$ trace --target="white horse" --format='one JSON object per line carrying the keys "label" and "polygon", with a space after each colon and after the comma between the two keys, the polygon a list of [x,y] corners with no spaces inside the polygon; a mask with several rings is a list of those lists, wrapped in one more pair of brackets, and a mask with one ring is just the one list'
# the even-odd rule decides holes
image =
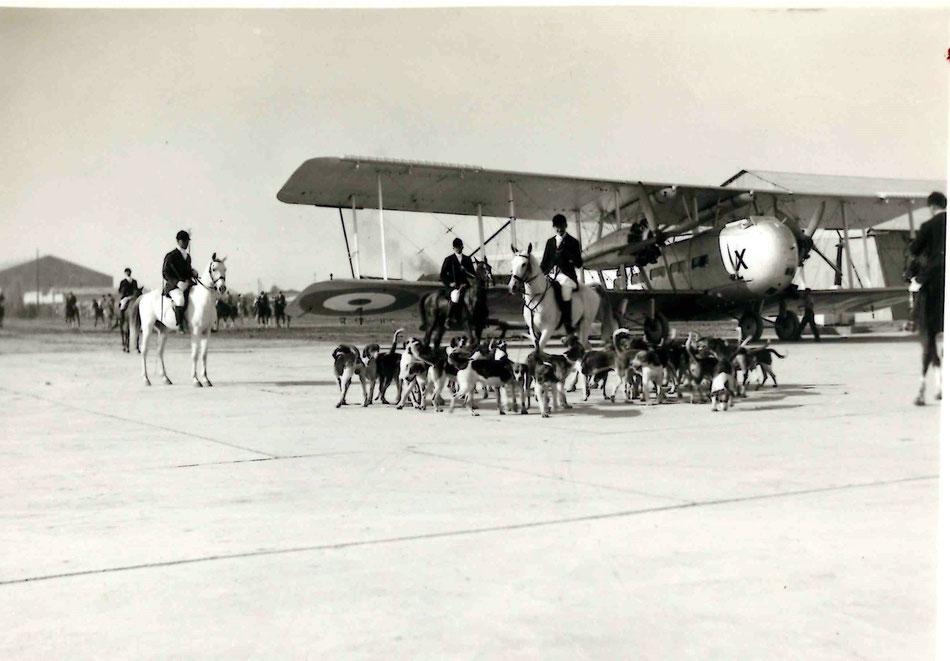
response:
{"label": "white horse", "polygon": [[[216,304],[218,297],[226,292],[226,273],[225,258],[218,259],[215,252],[206,269],[199,274],[198,281],[191,289],[184,315],[191,337],[191,352],[193,385],[197,387],[213,385],[207,377],[207,343],[216,318]],[[167,334],[175,331],[176,326],[173,303],[162,295],[162,289],[157,289],[143,295],[139,298],[130,327],[130,346],[135,346],[137,332],[141,323],[141,336],[142,374],[145,385],[151,385],[147,372],[148,341],[153,328],[158,334],[158,349],[160,373],[165,384],[172,384],[165,371],[163,355]],[[204,382],[198,376],[199,356],[201,361],[201,376]]]}
{"label": "white horse", "polygon": [[[528,244],[527,252],[521,253],[512,245],[511,278],[509,284],[509,293],[524,296],[524,318],[536,348],[543,351],[548,341],[560,326],[561,310],[555,297],[554,282],[541,271],[539,263],[532,254],[532,244]],[[579,283],[579,287],[572,297],[572,322],[577,331],[577,337],[584,346],[588,348],[591,328],[600,308],[601,302],[599,294],[588,285]]]}

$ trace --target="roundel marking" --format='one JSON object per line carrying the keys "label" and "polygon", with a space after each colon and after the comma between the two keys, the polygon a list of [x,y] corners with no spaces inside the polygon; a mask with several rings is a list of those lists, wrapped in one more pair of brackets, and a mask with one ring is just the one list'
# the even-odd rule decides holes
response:
{"label": "roundel marking", "polygon": [[323,301],[323,305],[326,309],[342,312],[355,312],[361,309],[365,311],[377,310],[391,305],[396,301],[395,297],[389,294],[378,292],[361,292],[357,295],[351,294],[342,294],[328,298]]}

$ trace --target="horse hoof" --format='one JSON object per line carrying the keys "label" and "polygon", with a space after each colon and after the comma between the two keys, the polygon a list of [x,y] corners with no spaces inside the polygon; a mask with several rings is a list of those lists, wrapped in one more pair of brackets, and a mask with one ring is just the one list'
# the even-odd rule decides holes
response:
{"label": "horse hoof", "polygon": [[213,387],[213,384],[207,379],[205,379],[204,385],[207,387]]}
{"label": "horse hoof", "polygon": [[166,385],[172,385],[172,383],[168,377],[166,376],[167,377],[163,377],[163,383]]}
{"label": "horse hoof", "polygon": [[143,384],[146,386],[151,386],[151,384],[150,380],[146,378],[146,379],[143,380]]}
{"label": "horse hoof", "polygon": [[935,394],[935,400],[939,401],[942,400],[942,393],[939,392]]}
{"label": "horse hoof", "polygon": [[923,396],[918,395],[914,400],[914,404],[918,406],[924,406],[925,404],[925,400]]}
{"label": "horse hoof", "polygon": [[194,380],[193,385],[195,387],[201,388],[203,386],[201,382],[197,380]]}

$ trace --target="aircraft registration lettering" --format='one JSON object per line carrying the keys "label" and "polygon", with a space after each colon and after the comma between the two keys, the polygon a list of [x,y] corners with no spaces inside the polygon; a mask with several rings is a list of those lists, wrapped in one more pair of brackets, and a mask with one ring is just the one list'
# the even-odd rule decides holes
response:
{"label": "aircraft registration lettering", "polygon": [[744,257],[746,250],[744,247],[741,251],[737,250],[733,251],[735,256],[734,265],[734,269],[737,273],[740,268],[744,268],[749,269],[748,265],[744,262]]}

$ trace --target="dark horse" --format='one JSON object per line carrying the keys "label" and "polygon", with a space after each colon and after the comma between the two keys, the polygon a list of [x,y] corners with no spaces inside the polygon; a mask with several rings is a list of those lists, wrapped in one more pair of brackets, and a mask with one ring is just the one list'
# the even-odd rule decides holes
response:
{"label": "dark horse", "polygon": [[233,329],[235,320],[238,316],[238,306],[231,299],[221,298],[216,303],[216,318],[214,330],[218,330],[220,322],[224,320],[227,327]]}
{"label": "dark horse", "polygon": [[[130,316],[133,310],[138,306],[139,298],[143,292],[143,288],[139,287],[128,300],[123,310],[120,305],[117,313],[117,317],[122,345],[123,352],[130,353]],[[136,349],[140,352],[138,340],[140,336],[137,339],[137,345]]]}
{"label": "dark horse", "polygon": [[76,298],[72,293],[69,293],[66,298],[65,303],[65,319],[67,327],[72,325],[74,321],[78,329],[81,326],[80,313],[78,304]]}
{"label": "dark horse", "polygon": [[[461,320],[468,332],[469,338],[473,344],[479,342],[483,331],[488,321],[487,290],[493,283],[492,270],[487,262],[473,259],[476,273],[473,285],[465,288],[461,296]],[[420,300],[419,307],[422,323],[420,329],[425,331],[424,343],[428,346],[433,339],[432,346],[438,347],[447,327],[450,308],[450,300],[447,292],[441,290],[426,295]]]}

